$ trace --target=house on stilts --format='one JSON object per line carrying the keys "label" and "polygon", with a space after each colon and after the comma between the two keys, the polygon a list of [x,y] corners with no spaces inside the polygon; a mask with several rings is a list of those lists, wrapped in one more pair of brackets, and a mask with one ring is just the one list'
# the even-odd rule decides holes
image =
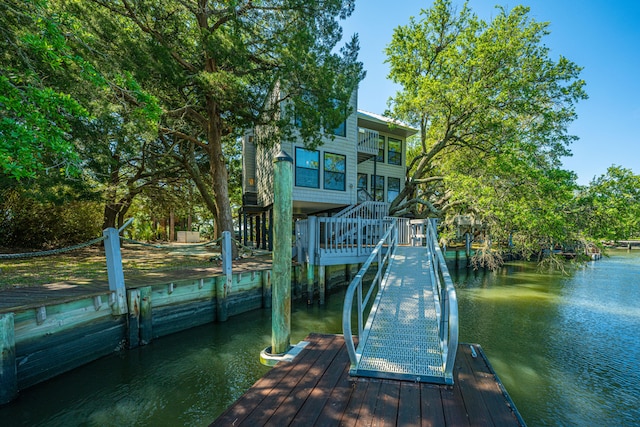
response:
{"label": "house on stilts", "polygon": [[[242,245],[272,250],[273,159],[281,149],[293,158],[293,206],[298,260],[317,265],[325,265],[361,262],[369,255],[370,249],[362,249],[377,243],[381,236],[382,222],[388,214],[389,204],[405,186],[407,139],[419,131],[415,128],[380,115],[357,109],[357,93],[351,97],[351,112],[342,124],[323,137],[323,144],[314,149],[307,149],[300,139],[283,140],[268,149],[254,143],[254,132],[249,130],[244,137],[242,155],[243,166],[242,197],[243,205],[239,212],[240,238]],[[338,246],[346,251],[337,251]]]}

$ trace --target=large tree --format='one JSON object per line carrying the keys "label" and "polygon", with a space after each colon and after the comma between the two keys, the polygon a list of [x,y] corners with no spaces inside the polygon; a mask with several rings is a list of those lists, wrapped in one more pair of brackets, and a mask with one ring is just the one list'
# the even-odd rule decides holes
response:
{"label": "large tree", "polygon": [[[389,78],[402,87],[390,101],[391,114],[420,128],[420,146],[408,169],[406,184],[400,195],[392,202],[391,211],[397,214],[408,213],[419,216],[439,216],[447,218],[459,213],[473,214],[496,232],[501,228],[501,234],[528,229],[530,242],[538,238],[533,232],[544,229],[559,238],[566,225],[554,215],[549,216],[572,192],[575,175],[560,169],[560,158],[570,154],[568,146],[575,138],[567,133],[567,126],[575,117],[574,104],[585,97],[584,82],[579,77],[580,68],[563,56],[553,59],[543,41],[549,24],[533,21],[526,7],[518,6],[508,11],[500,7],[490,23],[479,19],[465,4],[458,13],[450,0],[436,0],[431,8],[421,11],[419,19],[411,18],[409,24],[395,29],[392,40],[386,50],[390,67]],[[527,225],[536,223],[537,228]]]}
{"label": "large tree", "polygon": [[[236,144],[238,135],[254,126],[269,125],[272,130],[267,144],[298,132],[309,145],[319,144],[323,129],[336,128],[348,112],[348,100],[363,75],[361,63],[357,62],[358,43],[355,36],[337,53],[336,47],[342,36],[339,20],[353,12],[354,2],[346,0],[307,1],[303,0],[250,1],[170,0],[161,2],[136,0],[94,0],[87,2],[64,0],[67,9],[84,21],[97,40],[91,47],[97,68],[117,66],[121,71],[128,71],[144,92],[163,109],[157,128],[167,143],[186,145],[182,153],[193,153],[191,164],[197,163],[198,152],[205,152],[208,161],[212,193],[207,186],[197,185],[217,220],[219,230],[232,230],[233,222],[229,200],[228,173],[225,163],[224,143]],[[302,128],[296,128],[296,122],[305,124]]]}

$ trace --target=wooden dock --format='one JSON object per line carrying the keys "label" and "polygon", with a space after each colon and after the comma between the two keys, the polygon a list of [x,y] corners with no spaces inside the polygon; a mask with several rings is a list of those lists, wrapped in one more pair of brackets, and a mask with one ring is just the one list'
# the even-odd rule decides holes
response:
{"label": "wooden dock", "polygon": [[311,334],[306,340],[310,343],[291,363],[281,362],[263,377],[235,403],[216,419],[210,426],[247,426],[254,427],[266,425],[334,426],[524,426],[524,422],[478,345],[461,344],[458,349],[454,374],[455,385],[451,386],[382,379],[358,378],[349,376],[349,359],[342,335]]}
{"label": "wooden dock", "polygon": [[[0,290],[0,313],[5,313],[29,309],[58,303],[71,302],[99,295],[108,295],[110,292],[106,275],[101,279],[82,279],[74,281],[68,281],[32,286],[15,287],[10,289]],[[175,281],[217,276],[222,274],[221,266],[212,264],[211,267],[189,267],[155,271],[149,273],[129,274],[125,270],[126,288],[134,288],[164,283],[169,283]],[[271,269],[272,262],[270,256],[258,256],[251,258],[233,261],[233,273],[249,273],[262,270]]]}

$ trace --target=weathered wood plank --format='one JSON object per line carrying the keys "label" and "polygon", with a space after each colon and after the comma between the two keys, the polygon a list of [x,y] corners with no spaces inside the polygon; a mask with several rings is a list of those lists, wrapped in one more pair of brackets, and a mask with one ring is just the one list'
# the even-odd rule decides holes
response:
{"label": "weathered wood plank", "polygon": [[399,404],[397,422],[398,425],[410,427],[419,427],[421,424],[421,395],[420,384],[414,383],[402,382],[400,389]]}
{"label": "weathered wood plank", "polygon": [[14,324],[14,316],[12,312],[7,314],[0,314],[0,405],[8,403],[16,397],[18,391],[17,384],[16,356],[15,347]]}
{"label": "weathered wood plank", "polygon": [[233,405],[214,421],[212,426],[247,425],[256,426],[264,424],[256,423],[255,419],[263,419],[269,417],[285,396],[286,387],[291,385],[292,377],[304,375],[303,369],[319,357],[318,342],[311,342],[295,360],[296,363],[281,363],[277,365],[277,369],[272,369],[252,386],[251,393],[247,392],[241,399],[247,403],[243,405]]}
{"label": "weathered wood plank", "polygon": [[481,346],[477,345],[472,345],[476,351],[476,357],[472,356],[470,345],[465,345],[462,353],[472,372],[476,383],[476,388],[485,391],[480,395],[488,410],[491,419],[496,426],[507,425],[512,422],[514,417],[519,421],[523,421],[514,404],[503,389],[499,379],[495,374]]}
{"label": "weathered wood plank", "polygon": [[140,343],[139,334],[140,305],[141,301],[140,296],[140,291],[137,289],[127,290],[127,299],[129,308],[127,328],[128,347],[131,349],[138,347]]}
{"label": "weathered wood plank", "polygon": [[376,425],[380,427],[391,426],[397,426],[398,403],[400,392],[400,382],[388,380],[384,380],[381,385],[379,397],[376,407],[375,413]]}
{"label": "weathered wood plank", "polygon": [[36,340],[24,345],[16,345],[18,377],[18,388],[23,389],[31,386],[112,353],[122,347],[125,334],[126,320],[124,316],[115,317],[111,316],[98,322],[92,322],[85,325],[78,325],[73,329],[59,333],[49,339]]}
{"label": "weathered wood plank", "polygon": [[[337,388],[339,391],[338,383],[343,377],[347,378],[349,361],[347,352],[339,351],[329,365],[325,373],[302,406],[290,426],[307,427],[316,423],[329,399],[330,395]],[[331,345],[338,348],[336,349],[341,350],[342,340],[336,339]],[[351,391],[346,388],[345,394]],[[348,385],[348,380],[344,382]]]}
{"label": "weathered wood plank", "polygon": [[381,381],[370,381],[362,400],[362,404],[357,415],[357,426],[369,426],[373,423],[375,411],[381,384]]}
{"label": "weathered wood plank", "polygon": [[492,425],[491,415],[481,395],[477,391],[478,384],[474,376],[474,372],[469,364],[468,358],[470,351],[468,346],[460,346],[459,348],[462,352],[458,358],[456,366],[458,369],[456,377],[456,382],[465,403],[465,407],[469,418],[481,425]]}
{"label": "weathered wood plank", "polygon": [[459,389],[456,385],[440,389],[441,394],[441,398],[445,419],[445,425],[460,426],[469,426],[470,424],[461,394]]}
{"label": "weathered wood plank", "polygon": [[140,343],[142,345],[146,345],[150,343],[153,337],[152,306],[152,288],[149,286],[140,288],[140,317],[139,321]]}
{"label": "weathered wood plank", "polygon": [[212,323],[215,319],[215,306],[214,302],[211,298],[210,300],[198,301],[187,304],[183,304],[172,306],[165,306],[153,309],[152,318],[153,329],[151,337],[156,338],[171,334],[183,330],[209,323]]}
{"label": "weathered wood plank", "polygon": [[309,369],[322,354],[328,345],[327,339],[320,341],[316,341],[315,345],[309,344],[303,351],[304,355],[299,355],[301,363],[294,363],[290,373],[282,379],[277,388],[269,394],[259,407],[254,410],[245,421],[246,424],[254,426],[265,425],[269,419],[289,395],[290,393],[305,376]]}
{"label": "weathered wood plank", "polygon": [[292,389],[286,399],[276,410],[269,420],[269,423],[276,425],[284,425],[289,423],[294,418],[324,375],[328,367],[337,354],[341,347],[334,345],[335,338],[331,340],[327,340],[325,349],[300,381]]}
{"label": "weathered wood plank", "polygon": [[369,381],[354,381],[352,384],[353,390],[350,396],[347,404],[340,421],[340,426],[355,426],[363,404],[364,397],[371,382]]}
{"label": "weathered wood plank", "polygon": [[350,379],[349,372],[350,364],[347,352],[342,350],[339,357],[345,361],[345,365],[341,373],[339,380],[330,392],[329,397],[320,414],[315,425],[317,427],[325,427],[339,425],[342,415],[345,411],[348,404],[351,400],[351,396],[354,390],[353,383]]}
{"label": "weathered wood plank", "polygon": [[441,402],[441,397],[440,386],[423,383],[420,384],[421,394],[421,405],[422,427],[437,427],[445,425],[445,421],[443,409]]}

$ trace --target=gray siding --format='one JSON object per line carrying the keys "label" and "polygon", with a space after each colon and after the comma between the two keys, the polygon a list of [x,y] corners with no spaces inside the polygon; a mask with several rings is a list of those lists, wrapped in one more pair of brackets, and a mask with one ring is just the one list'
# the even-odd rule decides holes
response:
{"label": "gray siding", "polygon": [[243,139],[242,157],[243,185],[243,193],[249,192],[254,193],[257,191],[256,178],[256,148],[253,142],[253,131],[245,135]]}

